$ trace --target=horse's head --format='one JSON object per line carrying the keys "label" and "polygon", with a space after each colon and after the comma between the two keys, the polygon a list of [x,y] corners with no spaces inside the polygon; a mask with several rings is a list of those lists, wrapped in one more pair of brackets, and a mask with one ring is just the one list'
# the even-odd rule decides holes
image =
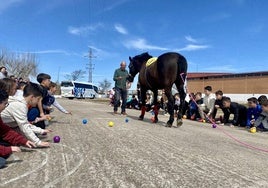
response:
{"label": "horse's head", "polygon": [[134,78],[139,71],[140,73],[140,70],[142,66],[146,61],[152,57],[152,56],[148,54],[148,52],[144,53],[143,53],[134,57],[133,58],[129,57],[130,62],[128,68],[129,66],[129,70],[130,76],[129,74],[128,80],[131,82],[133,82]]}

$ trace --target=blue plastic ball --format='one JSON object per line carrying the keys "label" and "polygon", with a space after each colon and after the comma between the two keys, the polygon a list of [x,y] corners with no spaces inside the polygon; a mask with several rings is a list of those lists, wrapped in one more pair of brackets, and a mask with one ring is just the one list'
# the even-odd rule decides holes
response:
{"label": "blue plastic ball", "polygon": [[125,122],[127,123],[129,121],[126,117]]}
{"label": "blue plastic ball", "polygon": [[83,119],[82,123],[85,124],[87,124],[87,119]]}

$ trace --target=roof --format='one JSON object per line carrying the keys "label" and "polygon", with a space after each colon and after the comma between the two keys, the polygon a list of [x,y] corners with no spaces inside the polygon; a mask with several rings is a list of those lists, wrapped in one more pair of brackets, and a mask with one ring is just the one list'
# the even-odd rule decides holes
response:
{"label": "roof", "polygon": [[191,73],[187,73],[187,78],[200,78],[213,76],[217,76],[228,75],[232,73],[215,73],[201,72],[193,72]]}
{"label": "roof", "polygon": [[259,71],[261,72],[256,72],[240,73],[212,73],[206,72],[200,73],[202,72],[193,73],[195,72],[190,73],[187,73],[187,77],[188,79],[203,78],[210,78],[215,77],[213,78],[218,77],[216,78],[223,77],[238,77],[255,76],[261,76],[268,75],[268,71]]}

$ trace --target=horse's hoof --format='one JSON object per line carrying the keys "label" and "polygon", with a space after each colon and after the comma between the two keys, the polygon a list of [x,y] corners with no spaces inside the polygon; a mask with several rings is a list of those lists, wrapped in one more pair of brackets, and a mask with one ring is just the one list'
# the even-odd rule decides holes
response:
{"label": "horse's hoof", "polygon": [[179,126],[177,127],[182,126],[183,122],[182,119],[178,119],[177,122],[177,126]]}
{"label": "horse's hoof", "polygon": [[155,118],[153,123],[157,123],[158,122],[158,118]]}
{"label": "horse's hoof", "polygon": [[167,122],[165,126],[166,127],[170,127],[168,128],[172,127],[172,124],[168,122]]}
{"label": "horse's hoof", "polygon": [[144,118],[144,116],[139,116],[139,120],[143,120]]}

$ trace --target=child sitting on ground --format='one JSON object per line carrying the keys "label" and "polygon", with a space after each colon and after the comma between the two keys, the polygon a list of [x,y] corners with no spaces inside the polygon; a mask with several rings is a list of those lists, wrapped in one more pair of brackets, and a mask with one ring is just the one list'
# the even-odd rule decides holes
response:
{"label": "child sitting on ground", "polygon": [[176,93],[174,96],[174,109],[175,113],[174,113],[175,115],[176,117],[179,111],[180,101],[180,97],[179,93]]}
{"label": "child sitting on ground", "polygon": [[[14,152],[19,152],[21,151],[19,147],[17,146],[23,145],[30,148],[35,147],[35,144],[32,142],[28,140],[23,136],[10,128],[10,127],[3,123],[3,122],[0,116],[0,168],[2,168],[4,167],[6,163],[6,159]],[[4,90],[0,90],[0,114],[8,105],[8,95],[6,91]]]}
{"label": "child sitting on ground", "polygon": [[19,97],[18,98],[9,96],[9,105],[1,114],[1,116],[4,122],[9,124],[9,126],[15,129],[19,129],[28,139],[32,141],[39,147],[49,147],[49,143],[47,142],[43,142],[34,134],[45,134],[51,132],[51,130],[46,129],[42,129],[33,125],[29,123],[27,119],[28,105],[37,105],[37,104],[41,99],[42,95],[39,84],[30,83],[24,88],[23,93],[23,98]]}
{"label": "child sitting on ground", "polygon": [[203,101],[202,94],[201,92],[197,92],[194,97],[195,101],[193,101],[192,106],[192,114],[190,118],[192,120],[200,120],[201,118],[201,116],[199,112],[200,112],[199,108],[200,108],[204,105]]}

